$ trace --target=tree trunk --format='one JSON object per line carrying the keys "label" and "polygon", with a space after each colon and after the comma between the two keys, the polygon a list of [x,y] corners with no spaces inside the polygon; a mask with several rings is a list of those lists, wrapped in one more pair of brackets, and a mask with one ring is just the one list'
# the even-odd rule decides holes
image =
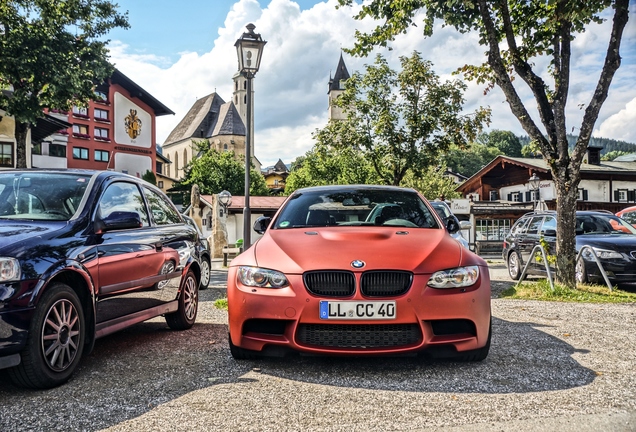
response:
{"label": "tree trunk", "polygon": [[30,127],[28,123],[24,123],[16,121],[15,124],[16,153],[15,168],[28,168],[27,163],[26,150],[27,142],[27,138],[28,132]]}
{"label": "tree trunk", "polygon": [[579,179],[572,179],[569,170],[563,169],[553,170],[553,178],[557,192],[557,234],[558,232],[556,247],[557,278],[560,283],[570,288],[575,288],[575,271],[576,249],[575,231],[576,213],[576,205],[578,190]]}

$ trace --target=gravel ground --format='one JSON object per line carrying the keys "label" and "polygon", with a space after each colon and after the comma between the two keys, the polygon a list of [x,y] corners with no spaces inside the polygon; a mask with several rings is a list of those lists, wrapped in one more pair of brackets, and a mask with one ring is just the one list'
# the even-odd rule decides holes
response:
{"label": "gravel ground", "polygon": [[636,431],[636,304],[621,305],[577,304],[497,299],[499,293],[510,285],[500,261],[490,261],[493,280],[493,339],[489,357],[482,363],[433,362],[415,358],[337,358],[297,357],[239,362],[232,360],[227,345],[226,313],[213,308],[213,300],[225,296],[224,271],[213,272],[212,288],[202,292],[199,316],[193,329],[183,332],[170,332],[162,319],[156,319],[99,340],[92,354],[85,359],[69,384],[47,391],[26,391],[13,387],[0,372],[0,431],[51,430],[92,430],[126,431],[167,430],[309,430],[313,431],[398,430],[449,430],[466,431],[489,430]]}

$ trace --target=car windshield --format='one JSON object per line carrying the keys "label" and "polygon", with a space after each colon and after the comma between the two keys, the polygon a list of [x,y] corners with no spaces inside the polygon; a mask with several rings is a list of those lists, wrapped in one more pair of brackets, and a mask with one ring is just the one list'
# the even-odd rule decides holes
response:
{"label": "car windshield", "polygon": [[594,213],[594,214],[577,215],[576,220],[576,235],[597,235],[601,234],[630,235],[636,235],[636,230],[631,224],[620,218],[611,214]]}
{"label": "car windshield", "polygon": [[67,221],[75,214],[86,191],[91,176],[86,174],[30,172],[0,172],[0,219],[40,220]]}
{"label": "car windshield", "polygon": [[631,224],[636,224],[636,210],[633,211],[627,212],[626,212],[621,216],[624,220]]}
{"label": "car windshield", "polygon": [[451,215],[452,214],[450,210],[446,204],[442,202],[436,201],[432,201],[430,202],[432,206],[441,218],[444,220],[448,219]]}
{"label": "car windshield", "polygon": [[370,226],[391,226],[433,228],[439,228],[436,219],[417,193],[406,190],[361,188],[359,189],[327,189],[300,192],[292,196],[280,213],[273,225],[273,229],[283,229],[305,227],[313,227]]}

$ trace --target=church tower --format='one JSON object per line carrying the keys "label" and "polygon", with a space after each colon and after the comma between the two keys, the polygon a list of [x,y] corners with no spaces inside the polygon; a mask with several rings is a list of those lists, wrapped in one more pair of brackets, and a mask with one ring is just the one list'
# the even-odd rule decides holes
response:
{"label": "church tower", "polygon": [[329,120],[341,120],[346,119],[346,115],[343,112],[342,108],[335,106],[333,102],[344,92],[345,82],[350,76],[343,59],[342,53],[341,53],[337,68],[333,78],[330,77],[328,94],[329,104]]}
{"label": "church tower", "polygon": [[[247,79],[241,74],[237,72],[233,77],[234,87],[232,100],[242,120],[244,125],[247,125]],[[254,120],[250,126],[250,134],[252,138],[252,144],[255,144],[254,135]],[[251,145],[250,154],[251,158],[254,158],[255,151],[254,150],[255,145]],[[251,104],[251,118],[254,119],[254,104]],[[254,86],[252,81],[252,98],[254,93]]]}

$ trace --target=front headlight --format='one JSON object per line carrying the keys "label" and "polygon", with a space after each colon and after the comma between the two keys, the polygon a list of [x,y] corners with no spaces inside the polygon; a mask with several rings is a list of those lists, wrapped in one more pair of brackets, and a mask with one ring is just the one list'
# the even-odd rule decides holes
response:
{"label": "front headlight", "polygon": [[[618,258],[619,259],[624,258],[622,253],[607,249],[600,249],[593,246],[594,251],[597,257],[601,259],[614,259]],[[589,261],[593,261],[594,259],[590,250],[586,248],[583,252],[583,258]]]}
{"label": "front headlight", "polygon": [[19,263],[17,259],[13,258],[0,258],[0,282],[5,282],[19,280],[21,276],[21,271]]}
{"label": "front headlight", "polygon": [[240,266],[238,272],[238,278],[243,285],[256,287],[269,288],[281,288],[287,286],[288,282],[284,274],[280,272],[272,270],[254,267]]}
{"label": "front headlight", "polygon": [[470,286],[477,282],[479,275],[479,267],[475,266],[469,266],[465,267],[461,267],[447,270],[438,271],[434,273],[429,280],[427,285],[433,288],[454,288]]}

